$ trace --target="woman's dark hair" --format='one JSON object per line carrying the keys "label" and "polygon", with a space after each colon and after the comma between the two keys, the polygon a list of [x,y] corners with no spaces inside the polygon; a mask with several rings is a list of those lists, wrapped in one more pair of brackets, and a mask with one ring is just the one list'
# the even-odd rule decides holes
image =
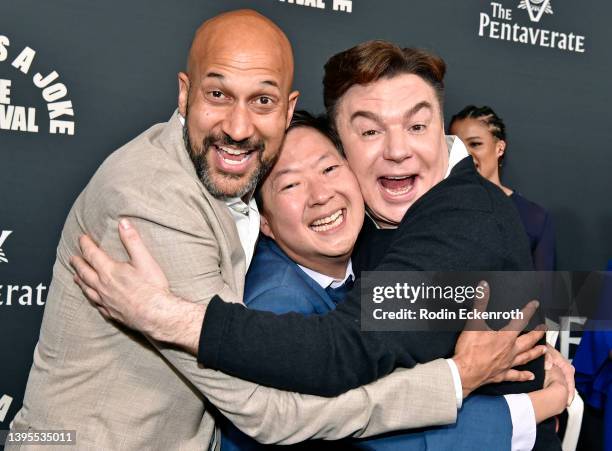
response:
{"label": "woman's dark hair", "polygon": [[[299,110],[294,112],[289,126],[286,131],[286,134],[292,130],[301,127],[306,128],[310,128],[317,131],[332,142],[332,143],[342,158],[345,158],[343,148],[339,137],[335,130],[333,129],[327,116],[325,115],[321,115],[315,116],[307,111],[303,110]],[[267,177],[266,175],[260,182],[255,192],[255,199],[260,212],[264,211],[263,197],[261,193],[261,188]]]}
{"label": "woman's dark hair", "polygon": [[[487,127],[490,133],[499,140],[502,140],[507,142],[505,125],[502,119],[488,106],[478,107],[474,105],[468,105],[452,117],[449,124],[449,131],[456,120],[471,119],[475,119],[484,123]],[[499,163],[500,167],[505,155],[505,151],[499,159]]]}

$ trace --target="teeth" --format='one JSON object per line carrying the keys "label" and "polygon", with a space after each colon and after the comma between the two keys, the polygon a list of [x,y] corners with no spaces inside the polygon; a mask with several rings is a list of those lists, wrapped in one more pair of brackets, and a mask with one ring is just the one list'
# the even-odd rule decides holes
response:
{"label": "teeth", "polygon": [[[243,151],[225,147],[219,146],[215,146],[220,150],[219,154],[225,163],[229,165],[239,165],[243,163],[247,159],[250,157],[248,151]],[[236,156],[241,156],[244,158],[236,159],[231,159],[225,158],[224,153]]]}
{"label": "teeth", "polygon": [[332,229],[336,227],[342,223],[344,219],[344,215],[342,214],[342,210],[339,211],[330,216],[326,217],[327,218],[320,219],[312,223],[311,227],[314,231],[319,232],[323,232]]}
{"label": "teeth", "polygon": [[[400,195],[404,194],[408,192],[413,188],[414,182],[404,187],[396,189],[392,189],[381,184],[381,187],[393,195]],[[409,176],[385,176],[381,178],[391,180],[406,180],[415,178],[414,174]]]}
{"label": "teeth", "polygon": [[335,221],[342,212],[342,210],[338,210],[337,212],[327,217],[320,219],[316,220],[311,224],[315,226],[318,225],[323,225]]}
{"label": "teeth", "polygon": [[247,156],[246,154],[243,159],[237,160],[227,159],[223,157],[222,158],[224,162],[230,165],[237,165],[242,164],[245,160],[249,158],[248,154]]}
{"label": "teeth", "polygon": [[383,188],[390,193],[397,195],[404,194],[408,192],[412,189],[412,185],[401,189],[396,190],[392,190],[388,188]]}
{"label": "teeth", "polygon": [[229,154],[233,155],[237,155],[246,154],[248,151],[233,149],[220,146],[217,146],[219,149]]}

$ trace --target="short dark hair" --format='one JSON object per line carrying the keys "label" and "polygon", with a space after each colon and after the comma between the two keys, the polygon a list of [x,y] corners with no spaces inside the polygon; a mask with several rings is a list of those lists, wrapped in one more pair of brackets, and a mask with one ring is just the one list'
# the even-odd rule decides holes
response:
{"label": "short dark hair", "polygon": [[[310,128],[320,133],[332,143],[342,158],[345,158],[342,144],[339,137],[334,129],[331,125],[327,115],[320,115],[316,116],[304,110],[299,110],[294,112],[290,124],[287,129],[285,135],[295,128]],[[261,193],[261,188],[267,177],[265,177],[259,184],[255,192],[254,196],[260,212],[264,211],[263,197]]]}
{"label": "short dark hair", "polygon": [[321,133],[325,137],[329,139],[340,154],[344,158],[344,150],[340,139],[334,128],[333,128],[327,115],[321,115],[315,116],[307,111],[305,110],[299,110],[294,112],[289,126],[286,131],[286,133],[294,129],[301,127],[306,127],[311,128]]}
{"label": "short dark hair", "polygon": [[415,74],[430,84],[436,93],[442,111],[444,88],[443,80],[446,70],[446,65],[443,59],[427,51],[414,48],[403,48],[391,42],[382,40],[371,40],[363,43],[332,56],[325,65],[325,72],[323,81],[324,101],[328,116],[334,124],[337,104],[340,98],[355,84],[362,85],[403,74]]}
{"label": "short dark hair", "polygon": [[[499,140],[507,142],[505,125],[502,119],[487,105],[479,107],[474,105],[469,105],[451,117],[449,124],[449,131],[455,121],[466,119],[475,119],[484,123],[492,135]],[[498,164],[501,165],[506,154],[506,152],[504,152],[499,159]]]}

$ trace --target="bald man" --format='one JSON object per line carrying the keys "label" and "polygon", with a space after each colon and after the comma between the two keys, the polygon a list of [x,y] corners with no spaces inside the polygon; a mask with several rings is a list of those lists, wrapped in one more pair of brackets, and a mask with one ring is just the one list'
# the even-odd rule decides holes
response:
{"label": "bald man", "polygon": [[197,366],[196,358],[169,345],[156,342],[103,318],[74,283],[69,257],[79,253],[79,237],[87,233],[116,259],[128,259],[116,231],[121,218],[128,218],[135,224],[169,280],[170,291],[204,305],[216,294],[229,301],[242,302],[245,272],[251,260],[259,228],[259,214],[251,195],[258,181],[275,160],[299,93],[292,91],[293,60],[289,41],[276,25],[253,11],[236,11],[212,18],[197,30],[190,52],[187,73],[179,73],[178,109],[166,123],[155,125],[112,154],[102,165],[72,207],[62,233],[44,317],[23,404],[11,425],[13,431],[52,430],[76,430],[77,449],[216,449],[218,443],[211,403],[240,429],[261,442],[288,444],[315,438],[365,437],[393,430],[455,422],[457,408],[450,366],[441,360],[394,373],[374,383],[333,398],[300,395],[264,387]]}

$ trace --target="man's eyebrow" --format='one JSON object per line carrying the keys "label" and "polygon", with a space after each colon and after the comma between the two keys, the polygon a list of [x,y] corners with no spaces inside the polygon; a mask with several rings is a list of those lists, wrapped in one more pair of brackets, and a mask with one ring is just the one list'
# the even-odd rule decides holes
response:
{"label": "man's eyebrow", "polygon": [[377,114],[370,111],[360,110],[358,110],[352,114],[350,118],[350,122],[354,121],[357,118],[361,117],[372,120],[376,122],[382,122],[382,118],[378,115]]}
{"label": "man's eyebrow", "polygon": [[272,80],[264,80],[259,83],[261,84],[268,85],[274,87],[278,89],[280,89],[280,87],[278,83],[276,81]]}
{"label": "man's eyebrow", "polygon": [[273,182],[281,176],[290,173],[297,172],[298,170],[294,168],[290,167],[289,168],[283,169],[276,172],[274,174],[272,178],[272,180]]}
{"label": "man's eyebrow", "polygon": [[224,79],[224,75],[219,73],[213,72],[208,72],[205,76],[205,78],[213,78]]}
{"label": "man's eyebrow", "polygon": [[406,112],[404,116],[408,118],[414,115],[423,109],[428,109],[433,111],[433,107],[431,103],[427,101],[421,101],[415,105]]}
{"label": "man's eyebrow", "polygon": [[[299,172],[300,170],[294,167],[289,167],[278,171],[278,172],[274,173],[271,180],[272,184],[274,184],[278,178],[282,176],[290,173]],[[330,156],[327,152],[326,154],[324,154],[314,163],[312,167],[316,167],[321,162],[326,159],[331,157]]]}
{"label": "man's eyebrow", "polygon": [[[351,123],[355,118],[361,117],[372,120],[379,123],[383,122],[382,118],[377,114],[370,111],[360,110],[353,113],[350,118]],[[433,107],[431,103],[427,101],[421,101],[409,109],[404,115],[404,117],[408,118],[414,115],[423,109],[433,110]]]}

